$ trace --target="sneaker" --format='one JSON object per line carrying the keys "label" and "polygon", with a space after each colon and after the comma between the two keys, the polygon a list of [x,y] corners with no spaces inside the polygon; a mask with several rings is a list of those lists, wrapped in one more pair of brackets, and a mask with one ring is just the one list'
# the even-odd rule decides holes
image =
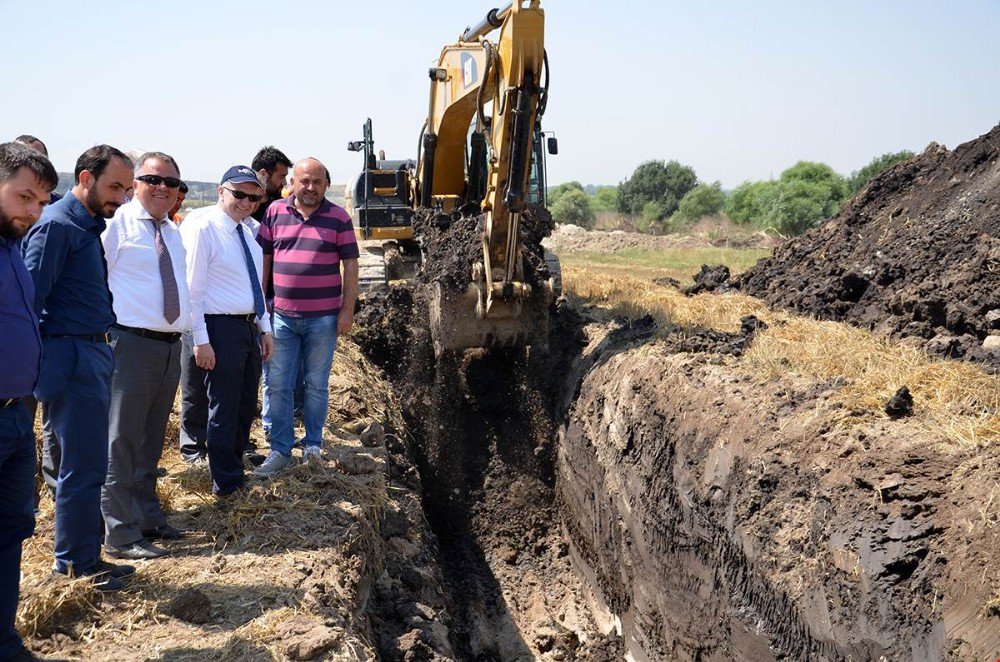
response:
{"label": "sneaker", "polygon": [[277,451],[271,451],[264,462],[253,471],[254,475],[264,477],[270,477],[287,467],[291,462],[291,457],[284,455]]}
{"label": "sneaker", "polygon": [[319,446],[307,446],[303,448],[302,457],[302,461],[305,463],[321,463],[321,450]]}
{"label": "sneaker", "polygon": [[189,465],[195,468],[203,470],[209,470],[209,462],[207,457],[202,456],[198,456],[193,460],[185,460]]}

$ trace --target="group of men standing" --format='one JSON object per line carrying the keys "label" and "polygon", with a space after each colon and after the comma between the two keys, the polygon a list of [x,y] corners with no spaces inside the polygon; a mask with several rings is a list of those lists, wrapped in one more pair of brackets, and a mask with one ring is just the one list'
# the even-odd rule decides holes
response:
{"label": "group of men standing", "polygon": [[[0,334],[7,340],[0,352],[0,512],[0,659],[32,659],[14,629],[22,541],[33,533],[35,447],[31,397],[41,403],[55,486],[55,576],[89,577],[99,591],[121,590],[134,567],[103,561],[101,551],[115,559],[153,559],[170,553],[153,542],[184,535],[168,523],[156,495],[157,466],[163,450],[167,422],[179,383],[182,391],[181,452],[190,463],[208,468],[216,497],[226,501],[245,491],[245,467],[250,464],[258,476],[270,477],[293,462],[293,393],[299,380],[305,383],[303,462],[318,458],[328,406],[328,379],[338,335],[350,332],[357,293],[357,246],[349,214],[325,198],[331,177],[322,163],[309,157],[294,164],[273,146],[260,150],[252,166],[233,166],[220,178],[218,204],[192,212],[178,225],[170,219],[183,183],[177,161],[163,152],[146,152],[135,161],[108,144],[92,147],[77,159],[73,187],[62,199],[48,205],[59,176],[38,148],[15,142],[0,145]],[[269,366],[264,407],[271,430],[269,456],[255,458],[248,439],[256,408],[262,366]],[[280,197],[289,168],[293,168],[290,195]]]}

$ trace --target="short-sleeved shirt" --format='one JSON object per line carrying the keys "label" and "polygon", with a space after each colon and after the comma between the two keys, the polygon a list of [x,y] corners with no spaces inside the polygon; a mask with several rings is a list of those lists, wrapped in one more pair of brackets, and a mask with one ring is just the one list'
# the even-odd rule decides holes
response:
{"label": "short-sleeved shirt", "polygon": [[274,308],[276,312],[289,317],[311,318],[338,314],[342,304],[342,284],[340,261],[348,259],[357,259],[359,252],[352,221],[347,211],[325,199],[320,206],[308,219],[304,219],[294,205],[294,196],[272,202],[268,208],[257,237],[265,255],[273,257],[272,278],[274,286]]}

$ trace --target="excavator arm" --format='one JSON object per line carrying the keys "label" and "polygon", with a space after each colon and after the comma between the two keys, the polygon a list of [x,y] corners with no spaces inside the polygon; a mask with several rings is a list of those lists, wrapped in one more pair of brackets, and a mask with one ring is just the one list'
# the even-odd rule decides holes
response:
{"label": "excavator arm", "polygon": [[[436,349],[544,343],[548,330],[548,308],[553,297],[552,283],[527,283],[519,229],[526,208],[535,124],[545,103],[547,81],[542,85],[543,72],[547,77],[544,43],[544,15],[539,0],[516,0],[503,8],[491,10],[483,21],[462,33],[457,43],[444,47],[436,66],[430,69],[431,87],[428,112],[416,175],[420,206],[449,209],[471,202],[478,203],[485,217],[482,260],[473,268],[468,289],[459,296],[440,290],[431,309],[433,331]],[[496,42],[486,38],[498,29]]]}

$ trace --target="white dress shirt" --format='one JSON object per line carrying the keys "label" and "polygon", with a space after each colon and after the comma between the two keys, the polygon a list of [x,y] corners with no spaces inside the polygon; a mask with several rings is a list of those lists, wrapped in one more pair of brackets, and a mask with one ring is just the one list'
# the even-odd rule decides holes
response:
{"label": "white dress shirt", "polygon": [[[204,316],[208,314],[246,314],[254,312],[254,302],[243,247],[236,233],[238,225],[252,256],[257,274],[257,283],[263,297],[262,280],[263,254],[248,223],[244,221],[238,224],[217,205],[188,215],[181,223],[180,232],[187,254],[187,277],[191,309],[191,326],[194,344],[199,345],[209,342]],[[271,331],[269,315],[265,314],[256,320],[259,330],[265,334]]]}
{"label": "white dress shirt", "polygon": [[113,218],[108,220],[106,229],[101,236],[108,268],[108,284],[113,296],[113,308],[119,324],[162,332],[182,332],[190,328],[190,309],[186,273],[185,249],[176,225],[168,219],[161,222],[161,234],[172,265],[180,306],[180,315],[172,324],[164,318],[163,286],[156,249],[153,217],[142,206],[137,198],[133,198],[130,202],[118,208]]}

